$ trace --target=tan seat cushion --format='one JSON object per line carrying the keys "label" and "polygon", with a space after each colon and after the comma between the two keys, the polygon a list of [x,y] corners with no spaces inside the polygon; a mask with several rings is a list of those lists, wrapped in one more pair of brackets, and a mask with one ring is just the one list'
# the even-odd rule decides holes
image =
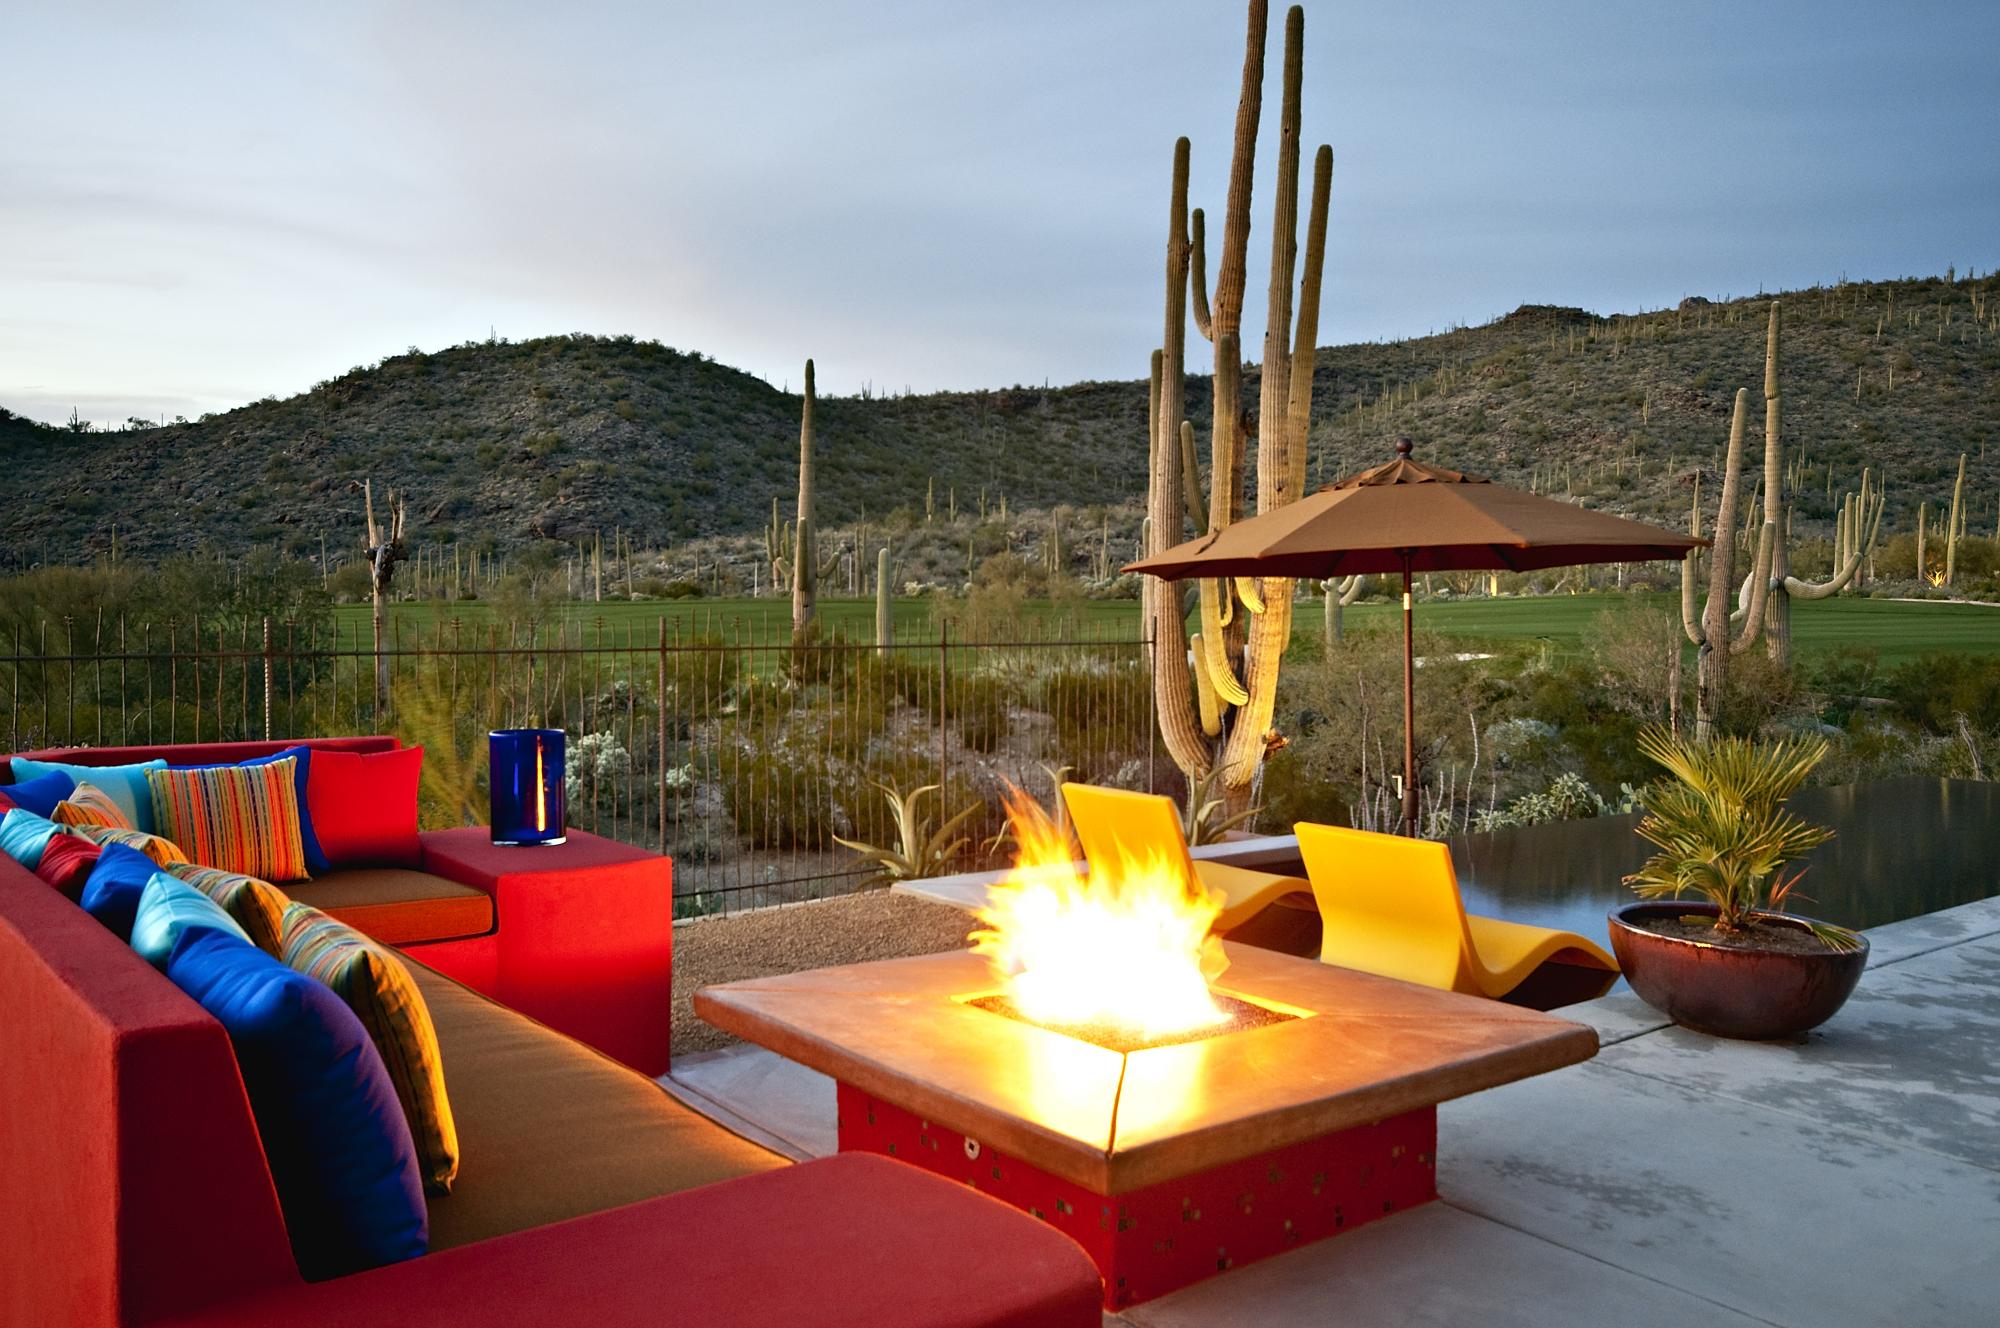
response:
{"label": "tan seat cushion", "polygon": [[494,928],[492,898],[480,890],[425,872],[402,868],[342,868],[306,882],[288,883],[283,890],[292,899],[312,906],[385,944],[408,944],[484,934]]}
{"label": "tan seat cushion", "polygon": [[790,1164],[688,1109],[638,1073],[407,959],[435,1026],[459,1141],[461,1165],[450,1195],[429,1195],[430,1248],[435,1251]]}

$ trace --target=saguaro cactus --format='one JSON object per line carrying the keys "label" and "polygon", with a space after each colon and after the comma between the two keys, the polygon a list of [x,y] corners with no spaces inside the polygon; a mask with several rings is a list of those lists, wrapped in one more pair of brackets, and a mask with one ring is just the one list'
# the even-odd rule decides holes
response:
{"label": "saguaro cactus", "polygon": [[392,489],[387,493],[388,526],[378,524],[372,499],[372,482],[364,479],[365,551],[369,560],[371,588],[371,616],[375,661],[375,708],[378,721],[387,708],[390,678],[389,657],[383,653],[385,613],[396,565],[407,558],[406,529],[408,504]]}
{"label": "saguaro cactus", "polygon": [[813,469],[815,381],[813,360],[806,361],[801,423],[799,473],[796,519],[795,551],[793,559],[793,637],[796,645],[809,638],[814,617],[817,568],[813,511],[814,473]]}
{"label": "saguaro cactus", "polygon": [[[1806,582],[1790,574],[1788,549],[1791,527],[1781,435],[1781,395],[1779,371],[1781,308],[1775,299],[1769,309],[1764,383],[1765,419],[1764,522],[1774,533],[1764,616],[1764,631],[1769,659],[1788,668],[1791,655],[1790,600],[1817,600],[1835,595],[1854,581],[1875,544],[1884,505],[1883,495],[1873,489],[1871,473],[1864,468],[1859,495],[1845,495],[1837,512],[1834,565],[1826,582]],[[1747,585],[1739,595],[1739,608],[1746,608],[1753,588]]]}
{"label": "saguaro cactus", "polygon": [[[1691,550],[1683,563],[1682,612],[1684,629],[1690,641],[1698,647],[1696,741],[1706,741],[1715,735],[1723,707],[1728,658],[1752,646],[1763,630],[1770,578],[1769,573],[1777,531],[1774,521],[1764,522],[1751,577],[1749,602],[1734,616],[1729,607],[1737,580],[1735,573],[1735,537],[1749,391],[1741,388],[1736,393],[1722,486],[1715,520],[1707,601],[1698,616],[1696,582],[1699,550]],[[1691,534],[1700,535],[1699,491],[1697,487],[1691,519]],[[1732,624],[1741,622],[1741,630],[1732,636]]]}
{"label": "saguaro cactus", "polygon": [[[1191,519],[1197,529],[1220,529],[1241,515],[1244,450],[1249,433],[1241,411],[1241,328],[1256,136],[1260,117],[1268,13],[1265,0],[1251,0],[1221,249],[1212,303],[1208,296],[1204,213],[1188,211],[1189,140],[1179,139],[1174,149],[1167,249],[1164,341],[1152,375],[1147,547],[1154,554],[1182,540]],[[1148,579],[1145,608],[1160,657],[1154,670],[1158,716],[1167,751],[1192,781],[1219,772],[1226,803],[1234,810],[1247,803],[1269,741],[1279,663],[1291,633],[1292,584],[1284,577],[1200,581],[1201,630],[1189,639],[1179,587]],[[1262,379],[1256,420],[1258,512],[1296,500],[1302,492],[1311,402],[1332,153],[1325,145],[1316,153],[1304,267],[1294,319],[1293,288],[1297,259],[1299,148],[1303,13],[1296,5],[1286,15],[1281,118]],[[1184,327],[1191,298],[1196,329],[1214,344],[1215,365],[1208,502],[1202,505],[1190,422],[1185,420]],[[1231,639],[1241,639],[1242,677],[1238,677]],[[1178,666],[1184,645],[1192,645],[1191,670]]]}
{"label": "saguaro cactus", "polygon": [[1343,609],[1358,598],[1367,582],[1364,576],[1357,574],[1344,579],[1331,578],[1321,582],[1324,607],[1324,644],[1329,653],[1343,640]]}
{"label": "saguaro cactus", "polygon": [[1943,585],[1949,587],[1953,585],[1955,576],[1957,545],[1963,529],[1965,511],[1963,501],[1963,494],[1967,461],[1967,454],[1961,453],[1946,530],[1946,552]]}
{"label": "saguaro cactus", "polygon": [[891,643],[893,634],[890,597],[890,550],[884,546],[878,549],[876,570],[875,603],[875,632],[878,654],[886,654]]}

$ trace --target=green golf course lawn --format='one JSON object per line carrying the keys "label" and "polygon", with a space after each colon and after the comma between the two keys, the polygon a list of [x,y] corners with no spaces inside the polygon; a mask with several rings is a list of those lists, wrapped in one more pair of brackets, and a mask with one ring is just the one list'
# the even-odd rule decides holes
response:
{"label": "green golf course lawn", "polygon": [[[1800,656],[1813,657],[1845,645],[1874,649],[1886,667],[1936,652],[2000,653],[2000,605],[1839,597],[1793,605],[1794,642]],[[1597,593],[1570,596],[1420,601],[1415,610],[1419,630],[1465,640],[1545,640],[1557,650],[1575,649],[1600,615],[1645,604],[1679,611],[1673,595]],[[791,619],[788,599],[757,598],[579,603],[565,609],[565,621],[583,624],[587,642],[601,622],[606,639],[622,643],[628,630],[637,644],[653,641],[664,618],[670,636],[715,636],[748,644],[784,641]],[[468,635],[493,621],[489,605],[468,602],[450,605],[403,603],[391,607],[405,632],[420,631],[428,638],[440,621],[461,620]],[[1078,604],[1085,637],[1119,636],[1140,631],[1137,603],[1129,600],[1101,600]],[[821,599],[818,612],[825,630],[860,642],[873,638],[874,602],[861,599]],[[900,639],[933,639],[931,601],[905,598],[892,604]],[[1350,631],[1393,627],[1398,606],[1386,600],[1348,607],[1345,620]],[[335,610],[343,645],[362,646],[369,636],[367,605],[346,605]],[[1021,619],[1023,636],[1046,637],[1053,629],[1054,608],[1045,600],[1025,604]],[[1319,631],[1321,618],[1316,601],[1299,603],[1294,630],[1302,635]]]}

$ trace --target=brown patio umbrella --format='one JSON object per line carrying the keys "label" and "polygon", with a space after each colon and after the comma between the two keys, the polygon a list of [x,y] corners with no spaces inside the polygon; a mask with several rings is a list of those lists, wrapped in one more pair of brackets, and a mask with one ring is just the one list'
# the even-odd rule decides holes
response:
{"label": "brown patio umbrella", "polygon": [[1414,749],[1414,672],[1411,583],[1413,572],[1455,570],[1523,571],[1590,563],[1678,560],[1707,540],[1564,503],[1410,459],[1410,440],[1397,442],[1398,459],[1337,482],[1299,500],[1132,563],[1124,569],[1170,579],[1259,576],[1324,579],[1360,573],[1401,573],[1403,582],[1405,725],[1404,830],[1413,834],[1417,808]]}

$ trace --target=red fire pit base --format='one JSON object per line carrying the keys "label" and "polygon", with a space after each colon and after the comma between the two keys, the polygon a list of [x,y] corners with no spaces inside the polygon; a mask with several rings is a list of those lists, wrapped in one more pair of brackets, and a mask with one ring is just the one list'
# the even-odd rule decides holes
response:
{"label": "red fire pit base", "polygon": [[1104,1278],[1106,1309],[1117,1310],[1164,1294],[1222,1272],[1333,1235],[1435,1198],[1436,1112],[1429,1106],[1111,1197],[1102,1196],[841,1082],[837,1093],[839,1149],[885,1154],[985,1192],[1049,1223],[1077,1241],[1090,1255]]}

